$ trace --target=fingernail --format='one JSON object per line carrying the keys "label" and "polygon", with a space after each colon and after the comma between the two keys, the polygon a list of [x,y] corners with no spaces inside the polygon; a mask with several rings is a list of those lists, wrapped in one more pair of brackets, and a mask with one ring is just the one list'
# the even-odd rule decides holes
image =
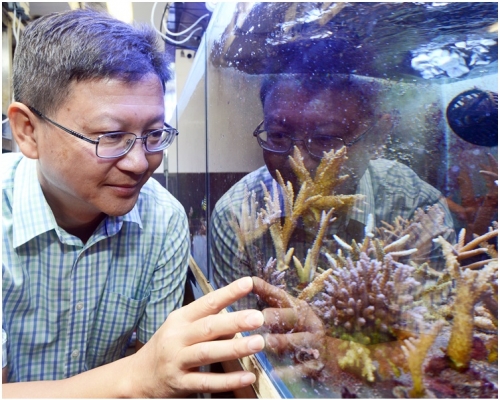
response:
{"label": "fingernail", "polygon": [[260,351],[264,348],[265,344],[263,337],[259,335],[252,337],[248,342],[248,348],[252,351],[256,351],[254,352]]}
{"label": "fingernail", "polygon": [[258,311],[253,311],[245,318],[245,322],[249,325],[253,327],[259,327],[263,325],[264,321],[264,317],[262,312]]}
{"label": "fingernail", "polygon": [[250,277],[247,277],[240,279],[238,282],[239,287],[244,290],[248,290],[252,288],[253,286],[253,282],[251,278]]}
{"label": "fingernail", "polygon": [[267,346],[271,349],[273,349],[277,347],[278,343],[277,339],[270,334],[266,336],[266,341],[265,339]]}
{"label": "fingernail", "polygon": [[242,376],[240,381],[242,385],[246,386],[254,383],[256,379],[255,375],[252,373],[246,373],[246,374]]}

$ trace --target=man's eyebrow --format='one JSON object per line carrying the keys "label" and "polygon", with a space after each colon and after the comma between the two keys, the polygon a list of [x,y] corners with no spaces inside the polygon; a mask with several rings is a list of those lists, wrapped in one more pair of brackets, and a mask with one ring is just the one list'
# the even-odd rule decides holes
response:
{"label": "man's eyebrow", "polygon": [[[102,113],[104,114],[100,115],[88,124],[88,128],[93,130],[93,132],[97,132],[106,130],[115,131],[121,130],[125,128],[113,129],[109,128],[103,129],[102,127],[118,125],[124,127],[128,125],[131,122],[124,118],[120,118],[115,114]],[[155,124],[161,124],[165,123],[163,114],[159,114],[152,117],[145,121],[144,126],[147,126]],[[96,127],[100,127],[102,128],[94,128]],[[144,129],[149,129],[148,127]]]}

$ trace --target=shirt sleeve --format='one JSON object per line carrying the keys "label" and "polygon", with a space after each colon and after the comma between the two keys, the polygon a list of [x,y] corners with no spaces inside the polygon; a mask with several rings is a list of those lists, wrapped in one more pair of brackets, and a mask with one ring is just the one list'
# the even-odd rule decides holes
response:
{"label": "shirt sleeve", "polygon": [[[229,190],[217,203],[212,214],[209,232],[209,254],[211,277],[215,287],[220,288],[242,277],[256,275],[256,253],[263,249],[262,238],[257,239],[252,243],[240,243],[235,227],[241,223],[241,212],[243,201],[251,201],[247,198],[251,192],[255,193],[257,197],[253,200],[262,205],[262,181],[270,187],[273,178],[262,168],[246,176]],[[232,308],[239,309],[257,308],[257,297],[251,293],[234,303]]]}
{"label": "shirt sleeve", "polygon": [[452,244],[455,240],[455,233],[452,218],[445,199],[441,192],[420,178],[415,172],[405,165],[393,161],[383,160],[373,162],[372,175],[378,219],[376,226],[380,225],[381,220],[391,224],[395,222],[398,217],[409,220],[419,218],[418,227],[415,225],[414,239],[410,240],[419,251],[410,258],[417,263],[428,262],[435,268],[440,269],[444,268],[444,260],[440,246],[431,240],[441,235]]}
{"label": "shirt sleeve", "polygon": [[137,340],[142,343],[146,343],[163,323],[168,316],[170,312],[182,306],[187,271],[190,251],[188,222],[187,217],[181,205],[175,202],[167,209],[171,210],[161,217],[165,222],[165,230],[162,231],[163,249],[160,253],[152,278],[150,298],[145,311],[139,322],[137,330]]}
{"label": "shirt sleeve", "polygon": [[233,281],[243,276],[244,272],[243,268],[238,268],[239,264],[244,264],[244,258],[246,258],[246,252],[238,252],[238,242],[236,233],[232,230],[229,222],[230,218],[230,211],[220,203],[216,207],[212,216],[210,235],[210,258],[215,286],[219,288],[227,285]]}

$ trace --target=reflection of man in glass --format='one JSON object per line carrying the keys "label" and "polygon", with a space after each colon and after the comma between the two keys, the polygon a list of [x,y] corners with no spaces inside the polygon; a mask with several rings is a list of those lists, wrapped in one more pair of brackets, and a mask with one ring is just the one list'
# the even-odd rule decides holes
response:
{"label": "reflection of man in glass", "polygon": [[[346,146],[348,158],[338,174],[350,176],[336,188],[334,194],[359,194],[364,195],[347,212],[337,213],[335,221],[330,224],[328,234],[323,243],[330,253],[336,252],[338,245],[332,238],[333,233],[348,243],[354,238],[358,243],[363,239],[369,215],[373,215],[377,228],[383,220],[392,224],[397,215],[410,220],[418,208],[438,205],[444,213],[444,224],[435,227],[437,233],[443,234],[443,225],[452,229],[452,221],[446,204],[440,192],[420,179],[411,169],[399,163],[383,159],[374,160],[387,138],[391,123],[389,115],[376,115],[374,108],[376,103],[376,87],[371,83],[348,77],[285,76],[266,78],[261,88],[264,119],[254,132],[261,147],[266,165],[247,175],[221,198],[214,209],[211,229],[211,259],[216,286],[223,286],[240,276],[257,274],[257,263],[266,263],[270,257],[274,257],[272,240],[268,231],[243,252],[238,250],[238,240],[231,227],[234,217],[238,218],[245,192],[254,192],[258,203],[262,208],[264,193],[261,181],[272,194],[272,184],[278,170],[285,181],[293,183],[295,194],[299,189],[299,184],[289,162],[295,145],[300,151],[304,165],[312,177],[325,152]],[[304,225],[299,223],[295,229],[289,245],[299,259],[303,259],[311,246],[316,232],[309,232]],[[286,271],[293,274],[293,267]]]}

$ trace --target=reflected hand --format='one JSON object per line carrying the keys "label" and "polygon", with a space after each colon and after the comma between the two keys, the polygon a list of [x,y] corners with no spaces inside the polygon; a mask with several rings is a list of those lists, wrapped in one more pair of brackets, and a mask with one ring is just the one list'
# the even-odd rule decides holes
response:
{"label": "reflected hand", "polygon": [[324,325],[320,319],[314,312],[309,304],[290,295],[285,291],[274,286],[257,277],[252,277],[254,285],[253,292],[266,302],[270,307],[263,310],[264,318],[264,325],[270,332],[266,337],[266,348],[278,354],[291,353],[297,365],[296,372],[300,374],[309,376],[316,375],[321,371],[324,365],[323,359],[325,355],[325,330]]}
{"label": "reflected hand", "polygon": [[235,339],[234,335],[239,332],[254,330],[262,326],[264,319],[262,313],[256,310],[247,310],[223,314],[218,314],[221,310],[248,294],[252,289],[252,280],[248,277],[238,280],[187,305],[172,312],[154,335],[133,357],[134,383],[137,397],[182,397],[192,393],[209,393],[229,391],[248,386],[255,381],[255,374],[243,371],[220,374],[199,372],[198,367],[218,362],[241,358],[261,351],[264,347],[264,341],[261,335],[256,335]]}

